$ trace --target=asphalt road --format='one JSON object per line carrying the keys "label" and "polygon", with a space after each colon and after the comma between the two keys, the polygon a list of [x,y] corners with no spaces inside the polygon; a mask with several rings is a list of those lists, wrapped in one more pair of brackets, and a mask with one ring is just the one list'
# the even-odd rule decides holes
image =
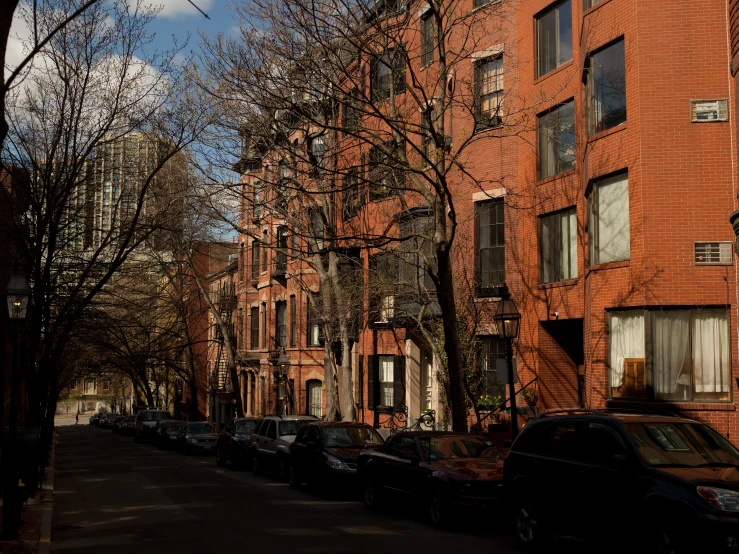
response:
{"label": "asphalt road", "polygon": [[[114,435],[109,431],[81,424],[58,427],[52,545],[53,552],[76,554],[138,554],[235,552],[264,553],[437,553],[460,554],[517,552],[512,537],[494,523],[494,517],[463,519],[456,529],[441,532],[426,525],[418,507],[400,503],[387,512],[372,513],[352,496],[325,498],[304,490],[295,491],[271,476],[255,476],[251,473],[216,467],[213,455],[188,457],[148,445],[135,443],[131,438]],[[571,553],[602,552],[584,544],[561,541],[551,549]]]}

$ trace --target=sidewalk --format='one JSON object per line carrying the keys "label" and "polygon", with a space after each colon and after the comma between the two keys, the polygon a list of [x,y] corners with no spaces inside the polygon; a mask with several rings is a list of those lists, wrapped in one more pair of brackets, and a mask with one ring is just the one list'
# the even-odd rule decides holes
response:
{"label": "sidewalk", "polygon": [[[50,462],[46,472],[46,478],[39,491],[34,498],[29,499],[22,513],[22,523],[19,529],[19,539],[15,541],[0,541],[0,553],[7,554],[49,554],[50,550],[53,498],[55,452],[56,450],[56,435],[50,457]],[[0,499],[0,522],[2,519],[2,503]]]}

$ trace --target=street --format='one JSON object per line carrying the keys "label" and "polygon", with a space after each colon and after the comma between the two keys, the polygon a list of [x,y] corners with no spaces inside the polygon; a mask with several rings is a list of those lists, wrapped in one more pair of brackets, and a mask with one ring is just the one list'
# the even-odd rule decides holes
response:
{"label": "street", "polygon": [[[510,535],[483,520],[470,523],[473,529],[464,531],[465,522],[453,531],[437,531],[425,523],[412,504],[379,513],[372,513],[354,498],[322,498],[307,490],[295,491],[269,475],[258,477],[249,472],[218,468],[212,456],[185,456],[134,441],[99,428],[83,425],[81,417],[80,425],[59,426],[56,456],[56,473],[52,547],[54,551],[68,553],[138,554],[226,552],[247,550],[257,553],[294,552],[298,553],[375,552],[506,553],[518,552]],[[571,553],[594,552],[593,548],[583,543],[559,540],[554,548]]]}

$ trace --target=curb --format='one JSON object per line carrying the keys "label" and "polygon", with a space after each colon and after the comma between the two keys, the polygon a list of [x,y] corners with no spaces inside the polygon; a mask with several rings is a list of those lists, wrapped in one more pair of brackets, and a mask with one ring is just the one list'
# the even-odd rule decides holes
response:
{"label": "curb", "polygon": [[51,550],[51,537],[53,506],[54,483],[55,465],[55,452],[57,440],[57,436],[55,431],[51,449],[50,462],[47,468],[47,477],[43,486],[44,496],[44,505],[42,517],[37,554],[50,554]]}

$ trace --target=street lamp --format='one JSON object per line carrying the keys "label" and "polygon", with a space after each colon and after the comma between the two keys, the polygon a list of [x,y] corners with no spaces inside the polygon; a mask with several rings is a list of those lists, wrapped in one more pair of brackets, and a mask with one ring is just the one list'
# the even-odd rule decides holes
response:
{"label": "street lamp", "polygon": [[10,417],[7,440],[3,444],[2,462],[4,493],[4,506],[2,520],[2,535],[5,540],[16,539],[20,516],[21,503],[19,496],[16,468],[16,441],[18,422],[18,401],[19,385],[17,380],[20,351],[21,332],[19,328],[20,322],[25,319],[30,295],[30,289],[25,275],[14,273],[11,277],[5,290],[8,314],[14,336],[14,351],[13,362],[10,369]]}
{"label": "street lamp", "polygon": [[517,436],[519,431],[518,426],[518,416],[516,402],[515,387],[513,371],[513,356],[512,341],[518,337],[521,315],[517,309],[515,302],[512,299],[506,285],[504,285],[500,300],[495,314],[493,318],[496,323],[500,336],[505,340],[510,402],[511,410],[512,436],[514,440]]}

